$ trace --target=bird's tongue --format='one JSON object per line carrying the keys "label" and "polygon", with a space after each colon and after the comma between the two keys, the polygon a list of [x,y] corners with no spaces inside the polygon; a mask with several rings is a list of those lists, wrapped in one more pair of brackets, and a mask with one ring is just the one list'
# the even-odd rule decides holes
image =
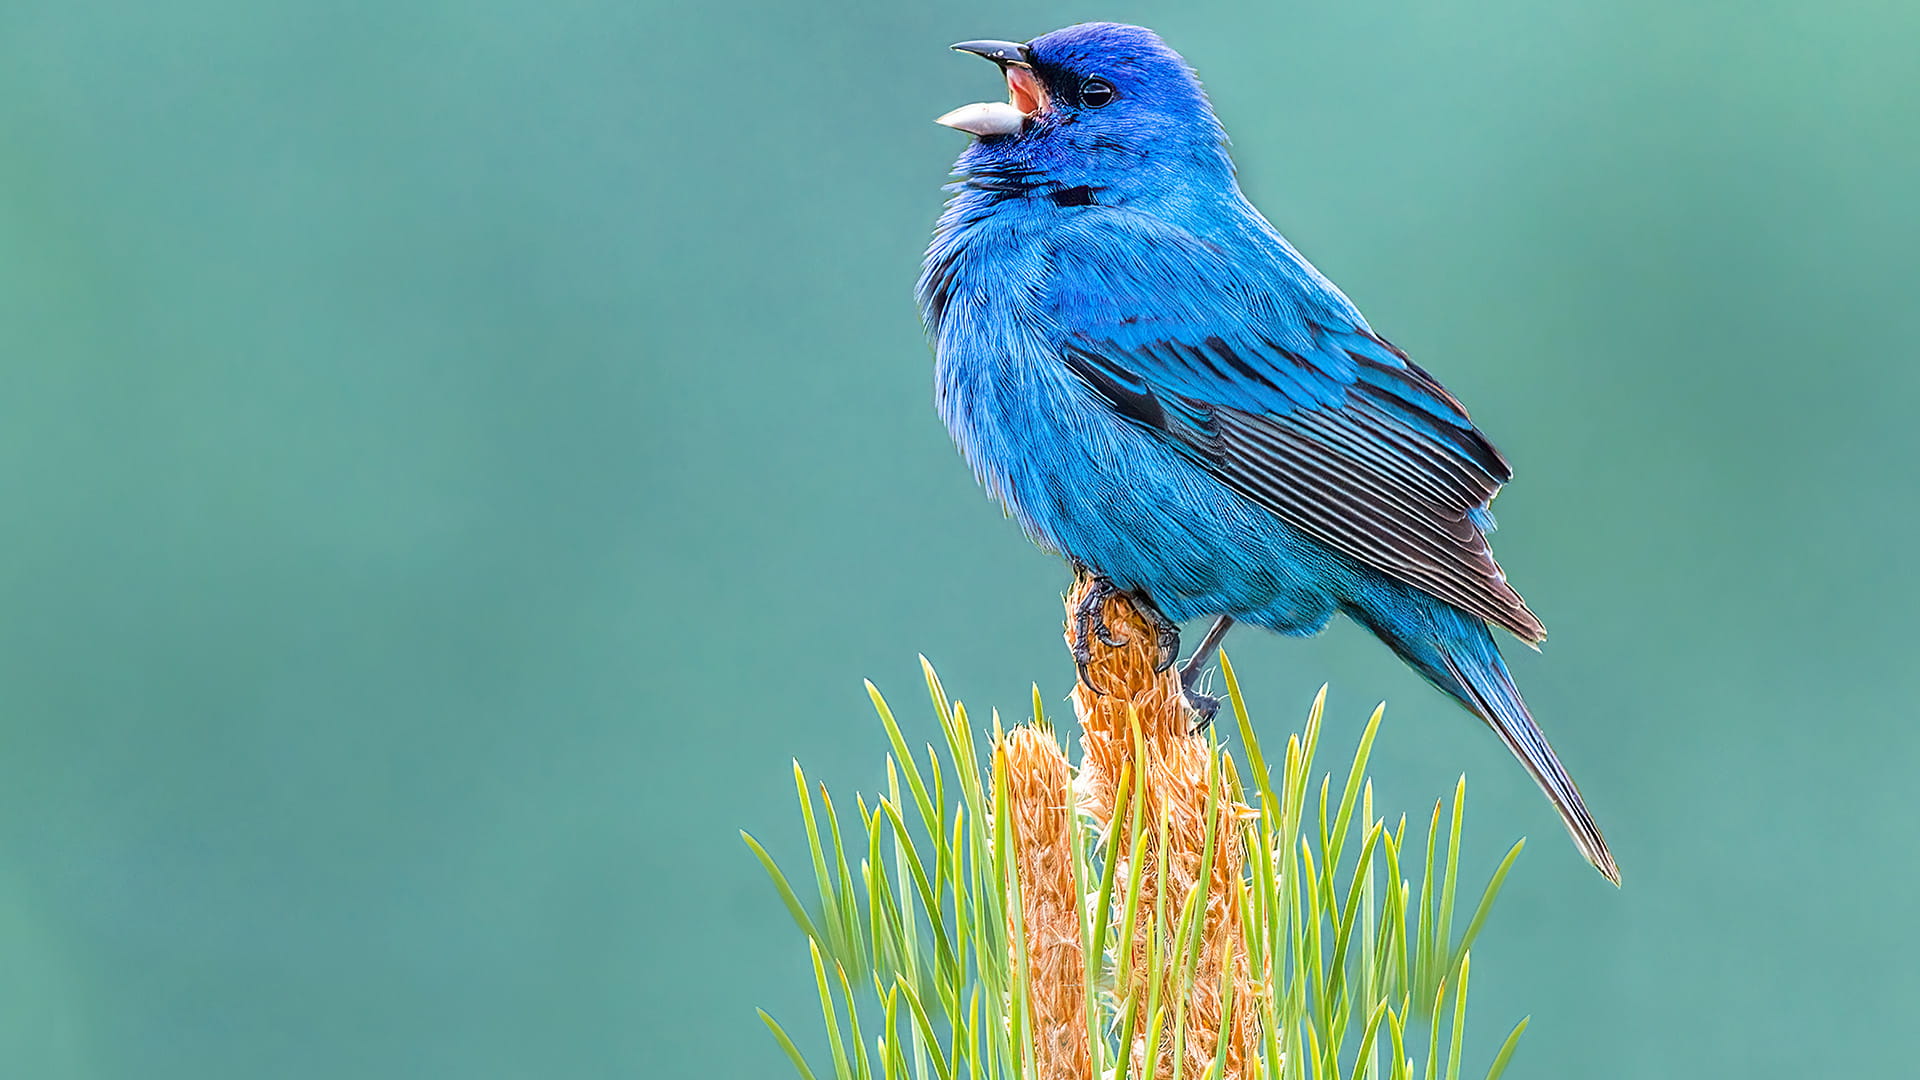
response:
{"label": "bird's tongue", "polygon": [[1005,69],[1010,104],[1026,116],[1034,116],[1047,105],[1047,97],[1043,85],[1031,69],[1023,65],[1009,65]]}
{"label": "bird's tongue", "polygon": [[975,103],[960,107],[936,119],[936,123],[982,137],[1017,134],[1021,131],[1026,120],[1042,111],[1048,105],[1044,87],[1031,70],[1023,65],[1009,64],[1004,69],[1009,91],[1009,101]]}

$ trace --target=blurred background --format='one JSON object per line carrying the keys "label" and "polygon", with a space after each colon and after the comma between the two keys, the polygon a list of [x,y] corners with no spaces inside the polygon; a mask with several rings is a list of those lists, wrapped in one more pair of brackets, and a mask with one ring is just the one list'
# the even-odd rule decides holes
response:
{"label": "blurred background", "polygon": [[790,758],[844,794],[882,783],[883,744],[860,683],[871,676],[924,738],[935,732],[914,656],[923,651],[978,717],[1024,718],[1032,681],[1059,710],[1072,675],[1058,627],[1065,573],[980,494],[937,420],[911,286],[960,136],[930,118],[1000,92],[991,68],[944,46],[1104,17],[1153,25],[1200,70],[1231,133],[1249,196],[1392,337],[1457,391],[1519,469],[1500,506],[1499,556],[1554,634],[1543,655],[1512,648],[1517,677],[1605,825],[1626,877],[1617,893],[1587,867],[1500,743],[1348,624],[1304,644],[1243,632],[1229,642],[1263,732],[1279,740],[1330,681],[1330,755],[1345,755],[1375,701],[1390,702],[1376,761],[1378,805],[1422,814],[1462,770],[1472,777],[1467,870],[1481,881],[1514,836],[1532,837],[1474,960],[1475,1062],[1530,1013],[1514,1077],[1894,1075],[1912,1064],[1900,1031],[1920,1006],[1916,800],[1915,362],[1920,7],[1882,2],[1274,3],[675,4],[602,0],[291,4],[73,1],[0,7],[0,493],[0,1072],[41,1078],[787,1076],[756,1005],[816,1038],[806,950],[736,831],[798,856]]}

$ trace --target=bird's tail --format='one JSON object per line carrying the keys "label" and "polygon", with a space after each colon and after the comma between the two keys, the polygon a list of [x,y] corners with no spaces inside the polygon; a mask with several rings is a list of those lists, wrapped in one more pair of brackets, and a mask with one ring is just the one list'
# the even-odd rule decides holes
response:
{"label": "bird's tail", "polygon": [[1598,871],[1619,886],[1620,872],[1578,789],[1528,711],[1485,624],[1436,602],[1429,611],[1424,632],[1407,633],[1406,620],[1390,620],[1394,625],[1385,626],[1370,612],[1355,610],[1354,614],[1430,681],[1453,696],[1486,721],[1531,774],[1560,815],[1576,846]]}

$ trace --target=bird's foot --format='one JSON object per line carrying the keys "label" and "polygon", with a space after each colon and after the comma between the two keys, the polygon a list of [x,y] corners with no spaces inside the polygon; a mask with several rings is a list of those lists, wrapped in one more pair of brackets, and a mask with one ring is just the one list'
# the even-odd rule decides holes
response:
{"label": "bird's foot", "polygon": [[1078,680],[1084,685],[1090,686],[1088,667],[1092,660],[1090,637],[1097,637],[1101,643],[1111,648],[1123,645],[1123,641],[1114,639],[1104,619],[1104,603],[1108,597],[1122,591],[1104,576],[1089,575],[1090,585],[1074,612],[1075,630],[1072,654],[1076,664]]}
{"label": "bird's foot", "polygon": [[1136,612],[1155,634],[1157,651],[1154,669],[1156,673],[1167,670],[1178,658],[1180,639],[1179,626],[1164,615],[1145,593],[1120,589],[1108,577],[1089,573],[1090,586],[1075,610],[1075,641],[1072,649],[1080,682],[1087,684],[1088,666],[1092,660],[1090,638],[1096,638],[1109,648],[1124,646],[1126,639],[1115,639],[1104,618],[1104,604],[1108,597],[1118,594],[1128,598]]}
{"label": "bird's foot", "polygon": [[1212,724],[1221,706],[1222,702],[1220,698],[1198,692],[1189,686],[1184,686],[1183,691],[1186,704],[1194,715],[1195,723],[1189,734],[1196,735],[1204,733]]}
{"label": "bird's foot", "polygon": [[1156,674],[1165,671],[1177,661],[1180,644],[1180,632],[1178,624],[1167,618],[1144,593],[1132,593],[1132,598],[1137,611],[1155,632],[1157,651],[1154,669]]}

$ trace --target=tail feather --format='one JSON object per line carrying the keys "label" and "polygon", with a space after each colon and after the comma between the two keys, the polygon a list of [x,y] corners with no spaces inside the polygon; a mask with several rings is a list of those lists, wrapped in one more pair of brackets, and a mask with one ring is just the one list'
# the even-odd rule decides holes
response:
{"label": "tail feather", "polygon": [[1403,596],[1391,607],[1352,603],[1346,609],[1434,684],[1462,702],[1486,722],[1527,769],[1558,812],[1578,849],[1610,881],[1619,886],[1620,872],[1577,787],[1532,718],[1503,661],[1486,624],[1437,601],[1426,600],[1423,611],[1408,611]]}
{"label": "tail feather", "polygon": [[1482,717],[1528,770],[1559,813],[1574,842],[1588,861],[1617,887],[1621,881],[1620,872],[1599,829],[1574,782],[1533,719],[1505,667],[1489,641],[1490,662],[1462,663],[1445,645],[1438,651],[1454,681],[1465,693],[1454,692]]}

